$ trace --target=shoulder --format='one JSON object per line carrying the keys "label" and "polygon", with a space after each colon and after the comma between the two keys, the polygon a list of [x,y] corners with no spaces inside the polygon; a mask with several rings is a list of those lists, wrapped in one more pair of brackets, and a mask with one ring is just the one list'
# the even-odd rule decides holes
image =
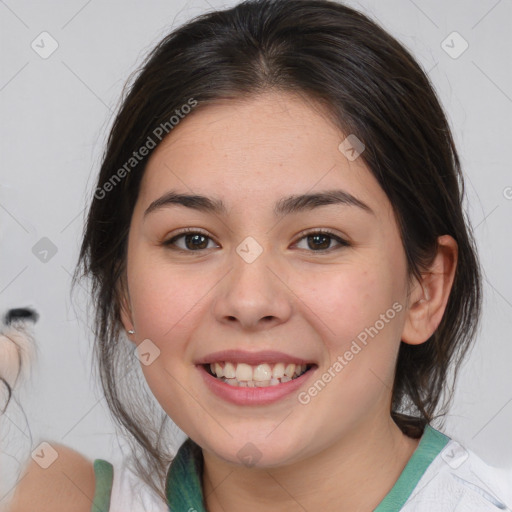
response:
{"label": "shoulder", "polygon": [[51,442],[53,443],[41,443],[39,452],[34,452],[34,457],[30,459],[21,475],[13,496],[9,512],[26,512],[30,510],[38,510],[42,512],[63,512],[72,509],[78,512],[90,512],[95,492],[95,476],[93,462],[78,452],[69,447]]}
{"label": "shoulder", "polygon": [[507,509],[512,506],[512,466],[501,468],[492,466],[486,462],[478,455],[455,440],[451,439],[432,462],[428,469],[423,475],[404,507],[403,512],[415,511],[464,510],[468,512],[496,512]]}

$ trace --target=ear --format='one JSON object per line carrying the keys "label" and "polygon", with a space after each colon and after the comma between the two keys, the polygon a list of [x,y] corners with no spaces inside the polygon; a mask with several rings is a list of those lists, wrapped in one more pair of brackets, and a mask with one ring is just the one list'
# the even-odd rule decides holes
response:
{"label": "ear", "polygon": [[123,328],[127,331],[134,329],[134,326],[132,318],[132,309],[127,284],[124,277],[121,277],[116,290],[117,299],[119,303],[120,315]]}
{"label": "ear", "polygon": [[422,275],[421,282],[415,279],[410,288],[411,292],[406,313],[406,319],[401,338],[403,342],[413,345],[421,344],[430,338],[441,322],[451,291],[456,269],[458,254],[457,242],[449,235],[438,236],[438,249],[435,257],[431,265]]}

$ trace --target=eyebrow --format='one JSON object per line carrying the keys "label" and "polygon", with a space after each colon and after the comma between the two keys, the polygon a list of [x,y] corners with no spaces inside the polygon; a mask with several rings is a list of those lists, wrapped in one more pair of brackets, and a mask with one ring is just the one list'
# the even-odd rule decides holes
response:
{"label": "eyebrow", "polygon": [[[274,215],[280,217],[289,214],[296,213],[328,205],[340,205],[355,206],[375,216],[375,212],[365,203],[348,192],[341,190],[328,190],[321,192],[288,196],[277,201],[274,207]],[[159,198],[152,202],[144,212],[144,217],[150,213],[160,209],[174,205],[180,205],[189,208],[208,213],[214,213],[220,215],[227,215],[227,209],[222,200],[201,195],[191,194],[184,194],[173,191],[169,191]]]}

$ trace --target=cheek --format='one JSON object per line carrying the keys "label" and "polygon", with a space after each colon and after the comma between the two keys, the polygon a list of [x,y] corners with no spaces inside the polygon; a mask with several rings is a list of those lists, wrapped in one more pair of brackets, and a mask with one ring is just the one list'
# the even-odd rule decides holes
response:
{"label": "cheek", "polygon": [[[306,392],[309,397],[319,396],[317,405],[325,408],[325,414],[337,416],[342,411],[351,411],[353,419],[363,417],[380,405],[392,387],[397,354],[399,348],[403,306],[397,284],[381,265],[359,268],[354,266],[347,270],[320,274],[309,287],[304,299],[307,306],[304,311],[310,308],[309,321],[321,335],[327,359],[322,362],[322,368],[317,378],[329,384],[325,385],[314,383]],[[318,389],[324,389],[319,394]],[[339,403],[339,407],[332,406]]]}
{"label": "cheek", "polygon": [[163,351],[172,346],[172,350],[177,350],[177,342],[185,336],[197,320],[197,315],[202,306],[202,302],[213,285],[212,273],[202,271],[186,272],[176,268],[172,268],[164,261],[141,251],[139,255],[134,255],[132,260],[128,262],[128,283],[132,305],[134,321],[139,334],[154,341]]}
{"label": "cheek", "polygon": [[309,311],[308,317],[324,335],[325,341],[329,340],[332,348],[342,348],[366,328],[378,321],[381,315],[391,308],[398,296],[396,288],[384,269],[378,265],[347,265],[347,267],[309,274],[308,278],[297,276],[299,280],[296,288],[301,290],[299,297]]}
{"label": "cheek", "polygon": [[190,392],[186,392],[182,383],[187,381],[189,368],[185,362],[189,359],[187,351],[188,342],[193,336],[193,329],[200,323],[202,300],[210,287],[204,281],[205,276],[177,271],[164,262],[160,261],[148,252],[142,252],[132,255],[132,260],[128,262],[128,282],[138,340],[149,339],[158,348],[159,354],[149,365],[141,364],[141,369],[148,385],[157,400],[166,412],[181,429],[188,426],[190,422],[183,404],[191,401]]}

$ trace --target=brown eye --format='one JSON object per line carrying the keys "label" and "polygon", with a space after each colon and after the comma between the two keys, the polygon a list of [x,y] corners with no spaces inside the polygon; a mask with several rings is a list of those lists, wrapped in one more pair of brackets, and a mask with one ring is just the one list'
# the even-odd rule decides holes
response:
{"label": "brown eye", "polygon": [[308,249],[314,252],[319,252],[328,251],[337,248],[331,246],[332,242],[334,241],[338,244],[338,248],[351,245],[346,241],[340,237],[329,232],[323,231],[319,231],[313,232],[307,234],[300,239],[299,242],[306,241],[307,247],[298,247],[304,249]]}
{"label": "brown eye", "polygon": [[[164,242],[163,245],[168,246],[173,246],[180,250],[189,252],[202,250],[214,247],[218,247],[210,237],[198,231],[191,231],[179,234]],[[210,242],[214,244],[213,246],[209,246]]]}

